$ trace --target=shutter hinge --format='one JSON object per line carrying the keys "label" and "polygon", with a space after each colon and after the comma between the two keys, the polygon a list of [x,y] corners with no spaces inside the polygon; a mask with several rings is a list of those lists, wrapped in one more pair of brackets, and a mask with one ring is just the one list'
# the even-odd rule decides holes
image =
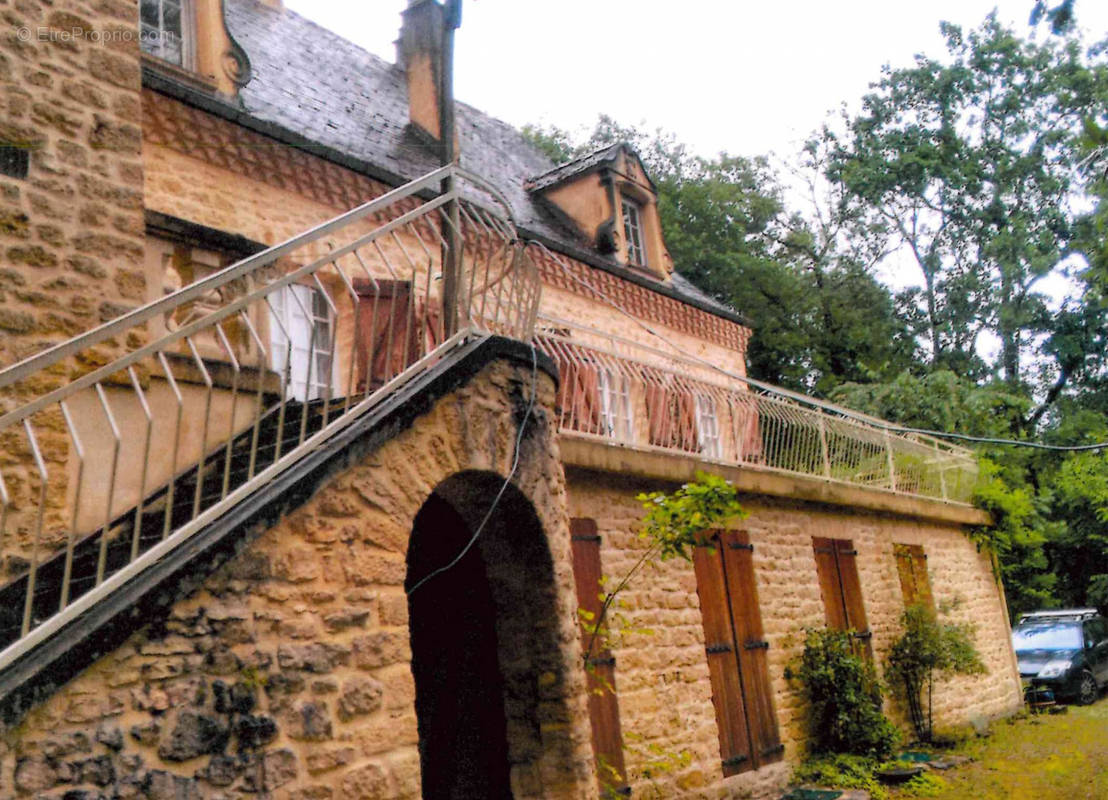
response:
{"label": "shutter hinge", "polygon": [[755,546],[751,543],[729,543],[730,549],[739,550],[747,550],[753,552]]}
{"label": "shutter hinge", "polygon": [[873,635],[871,630],[867,630],[865,631],[853,633],[855,638],[861,640],[868,640],[872,638]]}
{"label": "shutter hinge", "polygon": [[813,547],[814,552],[818,554],[832,554],[835,552],[833,548],[829,547]]}
{"label": "shutter hinge", "polygon": [[601,537],[598,535],[575,535],[570,537],[572,541],[595,542],[599,543],[601,541]]}
{"label": "shutter hinge", "polygon": [[850,550],[842,550],[838,551],[840,555],[853,556],[857,556],[858,552],[855,548]]}
{"label": "shutter hinge", "polygon": [[587,663],[591,666],[614,666],[616,662],[614,655],[612,656],[591,658]]}
{"label": "shutter hinge", "polygon": [[748,755],[739,755],[730,757],[722,761],[722,766],[729,767],[741,765],[749,760]]}
{"label": "shutter hinge", "polygon": [[783,752],[785,748],[785,744],[778,744],[766,748],[761,751],[761,755],[764,757],[777,754]]}
{"label": "shutter hinge", "polygon": [[769,645],[768,641],[762,640],[749,640],[744,643],[744,649],[748,651],[760,649],[768,649]]}
{"label": "shutter hinge", "polygon": [[725,643],[719,643],[717,644],[709,645],[705,647],[707,654],[717,654],[721,653],[732,652],[732,646]]}

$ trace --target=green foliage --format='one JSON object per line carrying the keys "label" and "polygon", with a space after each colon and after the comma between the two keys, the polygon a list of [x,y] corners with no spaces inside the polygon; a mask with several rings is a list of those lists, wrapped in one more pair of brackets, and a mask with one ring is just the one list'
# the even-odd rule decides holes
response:
{"label": "green foliage", "polygon": [[[1062,274],[1061,260],[1077,239],[1077,199],[1082,189],[1077,150],[1086,117],[1104,118],[1108,67],[1087,61],[1075,40],[1027,41],[1001,25],[993,14],[973,31],[942,24],[947,50],[945,61],[920,56],[910,68],[888,70],[863,101],[863,111],[848,121],[845,135],[826,129],[818,145],[828,153],[826,176],[846,189],[844,207],[854,213],[870,236],[883,234],[918,269],[922,287],[902,292],[898,298],[903,315],[927,346],[932,368],[949,368],[974,380],[998,372],[1013,386],[1039,377],[1038,365],[1029,357],[1038,345],[1036,338],[1068,324],[1066,310],[1054,312],[1040,288],[1043,278]],[[987,362],[977,344],[983,331],[999,340],[999,356]]]}
{"label": "green foliage", "polygon": [[804,650],[799,664],[789,670],[800,680],[810,709],[809,727],[813,752],[823,754],[847,754],[883,758],[891,753],[899,738],[898,732],[882,712],[882,693],[873,663],[859,654],[853,633],[826,628],[807,630]]}
{"label": "green foliage", "polygon": [[556,164],[560,164],[568,161],[575,157],[574,147],[569,132],[555,126],[543,127],[526,123],[520,130],[521,134],[534,146]]}
{"label": "green foliage", "polygon": [[706,543],[704,535],[709,530],[720,527],[729,520],[745,518],[748,514],[739,504],[734,486],[723,478],[698,471],[695,482],[687,483],[671,494],[656,492],[638,495],[636,499],[641,502],[646,513],[643,520],[640,538],[648,543],[648,551],[655,553],[663,561],[675,557],[692,560],[692,547]]}
{"label": "green foliage", "polygon": [[994,521],[994,525],[975,528],[970,535],[978,546],[986,548],[995,554],[1001,577],[1007,590],[1010,610],[1013,615],[1026,611],[1058,605],[1056,592],[1057,576],[1049,570],[1044,547],[1050,536],[1057,535],[1059,526],[1043,517],[1044,501],[1032,486],[1026,483],[1019,472],[982,457],[979,461],[979,479],[973,502],[980,508],[989,512]]}
{"label": "green foliage", "polygon": [[792,777],[792,782],[796,784],[845,789],[856,789],[868,791],[872,800],[888,800],[888,792],[876,779],[874,771],[878,763],[874,758],[843,753],[839,753],[809,759],[797,766]]}
{"label": "green foliage", "polygon": [[914,797],[940,797],[948,785],[944,779],[932,772],[924,772],[919,775],[913,777],[902,786],[899,794]]}
{"label": "green foliage", "polygon": [[932,737],[932,702],[935,678],[947,675],[958,674],[980,674],[986,671],[974,644],[973,626],[962,624],[940,622],[933,610],[925,605],[914,605],[907,608],[902,616],[903,634],[892,644],[886,659],[886,676],[891,685],[899,687],[908,706],[915,731],[920,741],[929,742]]}

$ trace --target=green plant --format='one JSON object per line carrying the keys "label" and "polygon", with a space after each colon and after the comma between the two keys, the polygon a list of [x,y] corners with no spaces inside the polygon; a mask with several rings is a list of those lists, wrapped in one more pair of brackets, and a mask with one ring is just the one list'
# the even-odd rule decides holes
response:
{"label": "green plant", "polygon": [[940,622],[932,609],[923,605],[912,605],[907,608],[902,617],[904,632],[893,644],[886,659],[888,680],[902,690],[916,735],[923,742],[931,741],[933,728],[932,705],[934,682],[937,676],[956,674],[979,674],[986,671],[974,644],[972,625]]}
{"label": "green plant", "polygon": [[620,594],[634,577],[646,564],[678,557],[691,562],[693,546],[704,543],[707,531],[720,526],[729,520],[748,516],[737,500],[737,492],[731,483],[715,475],[698,472],[695,481],[683,485],[671,494],[656,492],[636,496],[646,510],[639,536],[648,546],[622,578],[614,582],[604,579],[603,586],[613,585],[606,591],[598,615],[582,609],[578,613],[591,629],[584,654],[585,662],[588,666],[604,634],[609,613]]}
{"label": "green plant", "polygon": [[908,780],[900,789],[900,794],[915,797],[939,797],[948,786],[946,781],[932,772],[924,772]]}
{"label": "green plant", "polygon": [[792,782],[801,785],[807,784],[838,789],[860,789],[869,793],[872,800],[887,800],[888,792],[878,781],[873,774],[878,762],[874,759],[864,756],[841,753],[808,759],[794,770]]}
{"label": "green plant", "polygon": [[804,649],[799,664],[789,670],[803,683],[803,690],[810,708],[809,724],[813,751],[817,753],[846,754],[883,758],[891,753],[899,738],[897,730],[883,714],[881,689],[873,664],[858,653],[852,632],[821,628],[807,630]]}

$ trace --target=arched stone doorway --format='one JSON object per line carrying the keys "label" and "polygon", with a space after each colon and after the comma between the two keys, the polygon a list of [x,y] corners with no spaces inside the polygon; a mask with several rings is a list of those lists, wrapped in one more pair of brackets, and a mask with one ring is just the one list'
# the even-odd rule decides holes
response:
{"label": "arched stone doorway", "polygon": [[409,616],[424,798],[438,799],[531,797],[542,793],[543,774],[567,751],[566,744],[545,740],[541,722],[566,718],[565,698],[558,689],[564,685],[564,660],[559,650],[553,563],[540,522],[530,501],[511,484],[501,493],[504,478],[488,472],[463,472],[437,485],[416,516],[409,548],[406,587],[409,591],[422,579],[455,560],[480,526],[482,533],[458,562],[423,583],[409,595]]}

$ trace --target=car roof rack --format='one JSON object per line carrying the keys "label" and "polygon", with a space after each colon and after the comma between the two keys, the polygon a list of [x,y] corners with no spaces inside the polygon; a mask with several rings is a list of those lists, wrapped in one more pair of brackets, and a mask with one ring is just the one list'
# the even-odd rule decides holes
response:
{"label": "car roof rack", "polygon": [[1099,612],[1094,608],[1080,608],[1078,609],[1044,610],[1029,612],[1020,615],[1019,622],[1039,620],[1081,620],[1090,619],[1098,616]]}

